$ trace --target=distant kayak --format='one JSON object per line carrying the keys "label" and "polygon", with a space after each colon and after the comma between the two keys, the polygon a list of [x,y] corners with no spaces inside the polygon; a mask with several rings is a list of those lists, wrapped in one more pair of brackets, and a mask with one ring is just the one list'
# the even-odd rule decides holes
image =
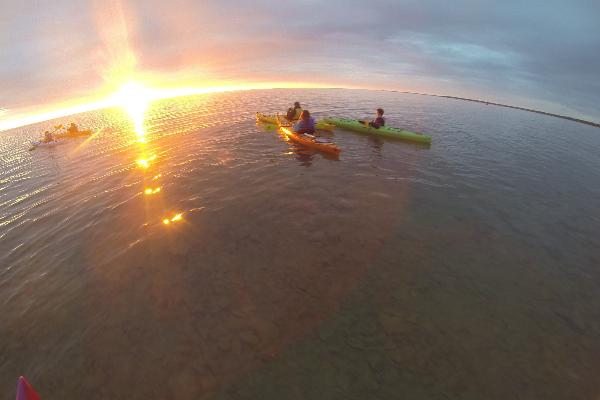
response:
{"label": "distant kayak", "polygon": [[35,141],[31,142],[31,146],[29,150],[31,151],[41,147],[53,147],[62,144],[66,143],[67,141],[63,139],[58,139],[60,140],[48,141]]}
{"label": "distant kayak", "polygon": [[326,123],[331,124],[343,129],[354,131],[360,133],[370,134],[395,138],[410,141],[431,144],[431,137],[415,132],[408,131],[403,129],[384,126],[378,129],[364,124],[356,120],[340,118],[327,118],[323,120]]}
{"label": "distant kayak", "polygon": [[67,139],[84,137],[89,136],[94,132],[90,130],[83,130],[85,131],[69,132],[57,133],[52,136],[56,139],[55,140],[47,141],[43,140],[35,141],[31,142],[31,146],[29,150],[31,151],[37,148],[42,147],[53,147],[60,144],[66,143]]}
{"label": "distant kayak", "polygon": [[42,400],[38,394],[27,381],[22,375],[18,380],[17,389],[16,400]]}
{"label": "distant kayak", "polygon": [[57,133],[54,136],[59,139],[68,138],[74,138],[88,136],[90,135],[94,132],[90,130],[82,130],[84,131],[70,132]]}
{"label": "distant kayak", "polygon": [[[278,125],[277,116],[275,115],[268,115],[260,113],[256,113],[256,121],[266,123]],[[322,121],[317,121],[316,124],[316,129],[319,130],[325,130],[332,131],[335,127],[334,125],[326,123]]]}

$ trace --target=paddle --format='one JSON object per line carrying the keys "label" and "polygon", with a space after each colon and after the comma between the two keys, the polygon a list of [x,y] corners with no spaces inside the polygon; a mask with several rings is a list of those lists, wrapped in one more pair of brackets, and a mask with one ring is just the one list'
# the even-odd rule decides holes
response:
{"label": "paddle", "polygon": [[278,113],[276,113],[276,118],[278,125],[278,127],[283,127],[281,126],[287,127],[291,127],[291,124],[288,124],[284,125],[281,121],[281,119]]}
{"label": "paddle", "polygon": [[[49,133],[52,134],[56,133],[59,129],[63,129],[64,128],[63,125],[55,125],[54,128],[54,130]],[[42,141],[46,142],[45,141],[45,136],[44,138]],[[54,140],[56,140],[55,138]]]}
{"label": "paddle", "polygon": [[56,125],[55,124],[54,129],[51,133],[54,133],[60,129],[66,129],[62,126],[64,125]]}

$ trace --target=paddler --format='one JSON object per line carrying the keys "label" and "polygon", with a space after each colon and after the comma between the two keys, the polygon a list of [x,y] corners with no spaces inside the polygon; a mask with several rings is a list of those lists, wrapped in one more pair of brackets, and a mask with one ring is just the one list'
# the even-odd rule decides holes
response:
{"label": "paddler", "polygon": [[69,127],[67,129],[67,135],[75,135],[80,132],[78,127],[75,123],[71,123]]}
{"label": "paddler", "polygon": [[358,121],[373,128],[378,129],[381,127],[385,126],[385,120],[383,116],[384,112],[383,108],[378,108],[376,111],[376,117],[375,119],[370,121],[370,122],[360,120]]}
{"label": "paddler", "polygon": [[295,102],[293,108],[289,108],[286,114],[286,118],[290,121],[298,120],[303,110],[299,102]]}
{"label": "paddler", "polygon": [[314,134],[316,125],[315,119],[310,116],[310,112],[307,110],[303,110],[300,115],[299,122],[294,125],[293,128],[294,132],[298,134],[303,134],[307,133],[310,134]]}
{"label": "paddler", "polygon": [[46,143],[53,142],[55,139],[52,133],[48,131],[45,131],[44,133],[44,137],[43,141]]}

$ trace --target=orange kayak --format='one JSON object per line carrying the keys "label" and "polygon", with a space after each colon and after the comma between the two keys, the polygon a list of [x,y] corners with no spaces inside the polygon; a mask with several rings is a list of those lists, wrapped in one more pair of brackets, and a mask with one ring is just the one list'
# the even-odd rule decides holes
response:
{"label": "orange kayak", "polygon": [[288,139],[294,142],[302,145],[308,147],[327,153],[332,154],[337,156],[341,151],[335,144],[331,143],[324,143],[319,141],[313,137],[305,135],[296,134],[293,130],[288,127],[280,126],[279,129],[282,134]]}

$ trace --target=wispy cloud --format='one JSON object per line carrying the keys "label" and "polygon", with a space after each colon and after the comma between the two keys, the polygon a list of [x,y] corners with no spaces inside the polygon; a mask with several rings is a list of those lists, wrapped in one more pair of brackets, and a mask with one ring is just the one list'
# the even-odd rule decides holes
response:
{"label": "wispy cloud", "polygon": [[[476,97],[586,116],[600,120],[600,52],[600,27],[596,19],[600,12],[600,3],[581,0],[568,2],[556,1],[503,2],[460,0],[449,2],[440,0],[404,1],[375,0],[368,3],[354,0],[298,1],[287,4],[270,0],[203,2],[188,0],[163,0],[94,2],[57,0],[42,8],[27,2],[4,4],[0,19],[0,42],[3,50],[0,56],[0,78],[7,107],[18,108],[85,94],[103,86],[111,57],[107,55],[107,35],[118,42],[123,40],[135,56],[135,66],[138,70],[158,74],[174,84],[198,80],[298,81],[397,89]],[[126,37],[102,28],[115,19],[115,9],[121,14]]]}

